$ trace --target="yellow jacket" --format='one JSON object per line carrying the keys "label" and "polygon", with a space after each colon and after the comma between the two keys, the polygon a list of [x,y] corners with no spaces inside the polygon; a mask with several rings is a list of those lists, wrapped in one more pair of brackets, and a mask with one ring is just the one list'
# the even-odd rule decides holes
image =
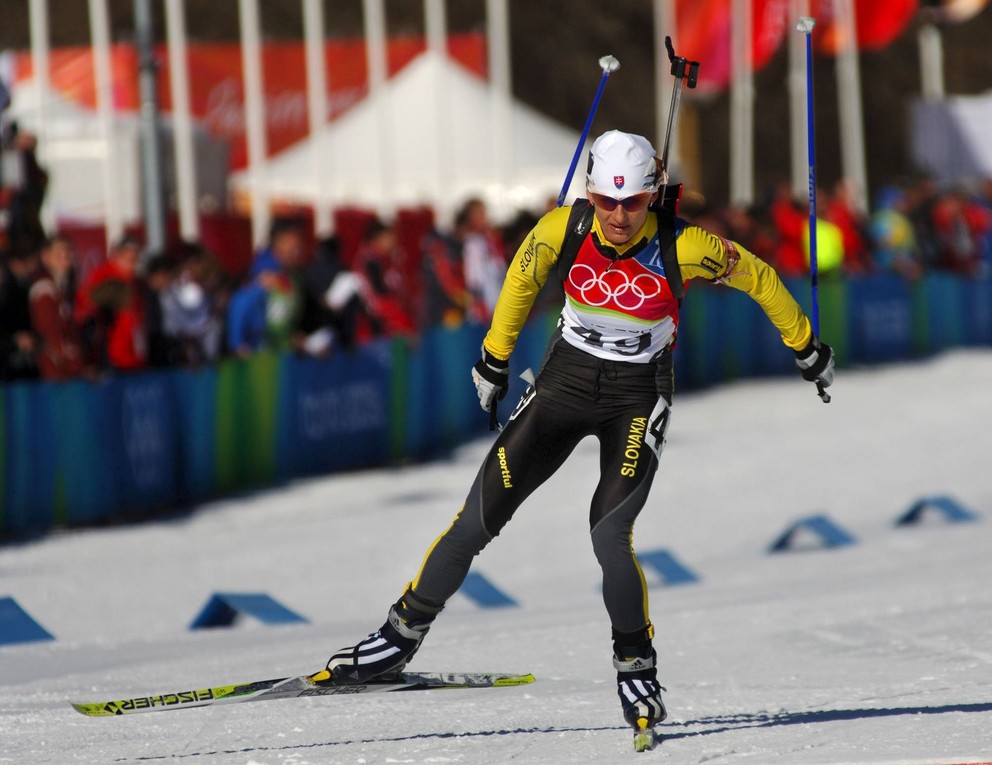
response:
{"label": "yellow jacket", "polygon": [[[785,287],[772,267],[739,245],[681,220],[677,220],[676,235],[678,260],[683,282],[698,278],[727,285],[746,293],[758,303],[781,334],[784,344],[795,350],[803,348],[810,340],[812,333],[810,322],[798,304]],[[492,323],[484,342],[485,348],[497,358],[508,359],[539,291],[557,262],[566,231],[570,208],[561,206],[543,216],[516,252],[508,269],[494,312]],[[642,229],[625,245],[613,247],[620,256],[644,239],[651,240],[657,233],[657,217],[649,213]],[[594,216],[592,230],[605,242],[598,220]]]}

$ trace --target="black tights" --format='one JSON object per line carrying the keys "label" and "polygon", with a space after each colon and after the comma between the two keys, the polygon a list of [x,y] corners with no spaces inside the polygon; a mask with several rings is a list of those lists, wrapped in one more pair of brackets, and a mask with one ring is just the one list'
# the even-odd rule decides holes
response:
{"label": "black tights", "polygon": [[632,527],[647,498],[656,471],[668,423],[672,386],[671,356],[667,351],[656,364],[636,364],[603,360],[576,349],[559,339],[555,342],[534,387],[527,391],[489,452],[454,523],[432,546],[412,587],[418,598],[441,606],[459,589],[476,555],[500,532],[526,498],[557,471],[581,439],[594,434],[600,441],[600,480],[592,498],[589,519],[594,550],[603,572],[603,596],[614,630],[627,633],[643,629],[649,621],[646,586],[632,546]]}

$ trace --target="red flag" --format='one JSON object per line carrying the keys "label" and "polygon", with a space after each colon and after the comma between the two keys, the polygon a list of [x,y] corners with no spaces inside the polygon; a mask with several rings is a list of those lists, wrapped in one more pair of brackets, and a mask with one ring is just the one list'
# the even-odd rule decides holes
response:
{"label": "red flag", "polygon": [[[732,17],[730,0],[676,0],[676,28],[672,36],[676,52],[690,60],[700,61],[699,88],[704,89],[722,89],[729,83],[731,70],[731,29]],[[756,71],[766,65],[782,43],[788,22],[788,0],[752,0],[752,65]]]}
{"label": "red flag", "polygon": [[[860,0],[856,5],[856,22],[857,44],[859,50],[878,50],[891,44],[907,27],[917,13],[919,5],[918,0]],[[818,20],[813,35],[813,42],[818,52],[833,55],[844,49],[850,42],[845,36],[845,31],[837,23],[836,0],[815,0],[812,4],[813,16]]]}

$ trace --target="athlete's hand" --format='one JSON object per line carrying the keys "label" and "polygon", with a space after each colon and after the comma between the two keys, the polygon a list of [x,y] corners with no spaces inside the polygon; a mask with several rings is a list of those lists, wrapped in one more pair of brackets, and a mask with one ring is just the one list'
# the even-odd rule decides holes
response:
{"label": "athlete's hand", "polygon": [[491,413],[495,412],[496,402],[503,399],[508,391],[509,383],[509,361],[497,359],[483,347],[482,352],[482,358],[477,362],[472,371],[472,378],[477,390],[482,409]]}
{"label": "athlete's hand", "polygon": [[[813,335],[810,341],[803,349],[796,351],[796,364],[805,380],[816,383],[822,399],[826,395],[822,390],[832,384],[834,376],[834,354],[831,347]],[[830,401],[828,396],[824,401]]]}

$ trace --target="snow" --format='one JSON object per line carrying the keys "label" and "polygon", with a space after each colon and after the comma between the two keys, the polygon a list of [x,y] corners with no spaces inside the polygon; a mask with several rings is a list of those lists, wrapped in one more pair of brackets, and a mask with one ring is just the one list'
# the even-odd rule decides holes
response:
{"label": "snow", "polygon": [[[697,583],[665,587],[650,570],[652,613],[670,717],[661,729],[667,739],[654,753],[635,754],[620,715],[610,660],[610,636],[587,530],[587,507],[598,469],[596,442],[585,441],[557,475],[530,499],[473,568],[519,602],[516,608],[482,609],[458,594],[438,621],[410,669],[534,672],[535,685],[497,690],[293,700],[96,719],[75,714],[67,700],[99,700],[316,671],[331,652],[377,628],[429,545],[458,509],[490,441],[485,438],[436,463],[330,477],[206,505],[180,517],[141,525],[69,532],[0,549],[0,596],[11,596],[58,640],[0,647],[0,763],[216,763],[246,765],[316,765],[326,763],[604,763],[659,760],[674,763],[753,763],[761,765],[951,765],[992,761],[992,569],[991,350],[971,350],[904,365],[840,372],[828,406],[799,378],[743,382],[678,398],[658,479],[635,533],[638,551],[667,550],[701,578]],[[187,628],[213,592],[265,592],[310,623],[276,628],[247,619],[231,628],[191,631]],[[858,540],[853,546],[769,554],[769,544],[798,519],[824,513]],[[946,494],[979,515],[976,523],[948,523],[935,516],[912,528],[893,524],[917,499]]]}

